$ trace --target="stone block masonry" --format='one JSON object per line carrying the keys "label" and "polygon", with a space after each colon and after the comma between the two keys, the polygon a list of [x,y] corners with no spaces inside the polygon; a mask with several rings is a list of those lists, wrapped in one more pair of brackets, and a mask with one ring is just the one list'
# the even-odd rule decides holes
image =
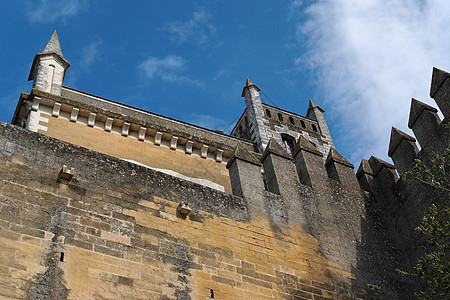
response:
{"label": "stone block masonry", "polygon": [[[213,295],[218,299],[336,299],[355,298],[350,286],[354,275],[339,264],[323,256],[318,239],[303,231],[297,223],[277,224],[262,218],[249,219],[246,204],[242,198],[216,191],[76,146],[9,125],[0,123],[0,171],[3,175],[0,181],[2,192],[0,199],[0,242],[1,252],[0,293],[1,297],[39,299],[57,295],[59,299],[93,299],[97,297],[131,299],[204,299]],[[57,175],[63,164],[75,169],[75,177],[67,184],[57,182]],[[187,218],[180,218],[176,212],[179,201],[188,201],[193,209]]]}

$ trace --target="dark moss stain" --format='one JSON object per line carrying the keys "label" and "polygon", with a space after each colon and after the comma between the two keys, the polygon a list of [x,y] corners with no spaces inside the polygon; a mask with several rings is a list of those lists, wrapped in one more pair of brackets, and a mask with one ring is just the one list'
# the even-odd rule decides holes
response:
{"label": "dark moss stain", "polygon": [[37,274],[36,279],[32,281],[28,289],[27,299],[67,299],[69,294],[69,289],[67,289],[63,271],[60,267],[61,261],[61,253],[64,249],[61,237],[65,236],[65,231],[66,218],[63,212],[65,209],[65,204],[63,204],[57,208],[52,215],[49,231],[54,234],[48,251],[43,260],[43,264],[46,268],[44,273]]}

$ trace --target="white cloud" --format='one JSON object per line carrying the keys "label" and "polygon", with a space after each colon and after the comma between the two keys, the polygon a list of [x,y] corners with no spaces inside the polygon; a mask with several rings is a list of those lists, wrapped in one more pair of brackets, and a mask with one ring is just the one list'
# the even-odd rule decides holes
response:
{"label": "white cloud", "polygon": [[199,87],[203,87],[203,83],[197,80],[193,79],[186,75],[180,74],[186,67],[187,61],[181,57],[173,55],[170,55],[163,58],[154,57],[150,57],[139,65],[139,68],[144,71],[148,78],[151,79],[160,78],[161,80],[178,83],[183,83]]}
{"label": "white cloud", "polygon": [[180,43],[186,42],[187,40],[191,40],[195,41],[201,45],[207,44],[209,37],[215,33],[215,28],[211,21],[211,14],[204,8],[197,8],[194,12],[192,16],[186,21],[178,21],[170,23],[164,26],[162,29],[169,32],[171,36],[170,37],[173,42]]}
{"label": "white cloud", "polygon": [[298,43],[307,41],[309,51],[296,59],[297,66],[312,68],[316,74],[317,84],[322,90],[325,103],[328,109],[327,114],[328,118],[337,122],[331,129],[335,134],[335,140],[341,145],[349,145],[348,149],[352,148],[351,160],[358,165],[361,158],[367,158],[373,155],[386,159],[391,126],[395,126],[410,133],[407,125],[411,98],[413,97],[436,106],[429,96],[429,91],[432,67],[436,66],[445,70],[450,70],[450,38],[448,28],[450,21],[450,7],[445,0],[428,1],[410,0],[381,1],[377,0],[354,1],[342,0],[319,0],[305,9],[306,20],[300,20],[297,29]]}
{"label": "white cloud", "polygon": [[28,4],[27,13],[26,11],[27,18],[30,22],[39,23],[51,23],[58,20],[65,21],[69,17],[75,16],[85,9],[88,4],[88,0],[38,0]]}
{"label": "white cloud", "polygon": [[100,39],[98,38],[94,40],[89,44],[82,49],[82,57],[81,66],[85,68],[85,69],[89,69],[99,58],[100,53],[100,49],[103,43],[104,42]]}

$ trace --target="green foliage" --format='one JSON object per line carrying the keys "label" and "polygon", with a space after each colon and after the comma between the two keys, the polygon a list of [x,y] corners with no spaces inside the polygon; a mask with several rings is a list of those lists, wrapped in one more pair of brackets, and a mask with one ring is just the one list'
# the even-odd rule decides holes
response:
{"label": "green foliage", "polygon": [[420,158],[415,160],[413,168],[407,172],[400,174],[400,176],[404,181],[407,178],[413,177],[434,186],[448,190],[450,189],[449,183],[450,169],[450,142],[444,151],[442,155],[434,154],[430,162],[425,164]]}
{"label": "green foliage", "polygon": [[425,247],[426,252],[418,261],[411,275],[416,276],[421,282],[425,284],[425,288],[416,294],[419,299],[450,299],[450,257],[449,253],[450,247],[450,207],[447,206],[443,211],[439,211],[437,206],[433,204],[430,207],[428,212],[423,217],[421,225],[416,229],[427,237],[427,243]]}
{"label": "green foliage", "polygon": [[[413,271],[409,273],[402,270],[396,269],[401,275],[411,275],[417,278],[421,284],[421,290],[416,293],[417,299],[450,299],[450,199],[443,199],[444,204],[440,206],[433,204],[430,206],[428,211],[423,217],[420,225],[415,229],[426,237],[427,242],[424,247],[425,252],[414,267]],[[450,142],[441,156],[435,153],[429,163],[425,163],[417,158],[411,170],[401,175],[402,180],[413,177],[421,181],[449,192],[449,174]]]}

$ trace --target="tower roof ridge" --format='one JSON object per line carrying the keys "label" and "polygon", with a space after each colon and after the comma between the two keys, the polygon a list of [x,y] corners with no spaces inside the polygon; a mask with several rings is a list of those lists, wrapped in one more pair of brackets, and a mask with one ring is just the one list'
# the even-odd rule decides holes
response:
{"label": "tower roof ridge", "polygon": [[56,30],[55,30],[45,48],[43,52],[44,53],[54,53],[59,54],[62,58],[63,56],[60,44]]}

